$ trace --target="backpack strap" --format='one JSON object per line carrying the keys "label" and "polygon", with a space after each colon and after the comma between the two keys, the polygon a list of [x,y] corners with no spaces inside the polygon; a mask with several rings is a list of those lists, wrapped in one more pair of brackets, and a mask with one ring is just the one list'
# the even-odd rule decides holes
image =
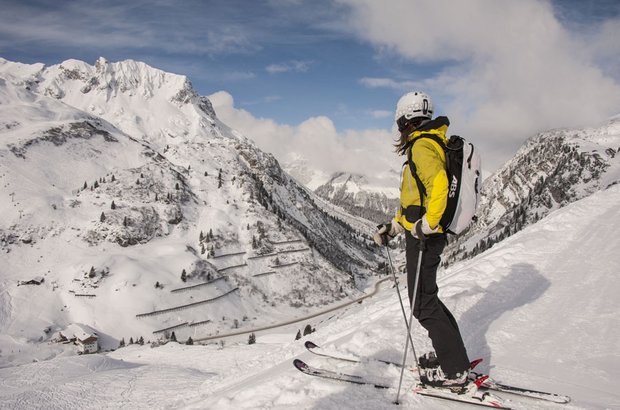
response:
{"label": "backpack strap", "polygon": [[412,153],[411,153],[414,143],[419,139],[423,137],[419,136],[408,142],[406,146],[407,160],[406,164],[409,166],[410,171],[416,182],[417,189],[420,194],[420,203],[418,219],[422,218],[424,211],[424,199],[427,195],[425,187],[417,173],[417,169],[415,164],[412,159]]}
{"label": "backpack strap", "polygon": [[[410,169],[410,171],[416,182],[421,201],[420,208],[420,213],[424,212],[423,211],[424,198],[427,197],[426,189],[417,173],[417,169],[415,164],[412,159],[412,150],[414,143],[418,140],[422,138],[428,138],[434,141],[446,152],[447,148],[446,144],[442,141],[440,137],[434,134],[426,133],[422,134],[408,142],[405,147],[407,154],[407,163]],[[446,154],[446,170],[448,165],[447,163],[448,157]],[[423,215],[418,216],[421,218]]]}
{"label": "backpack strap", "polygon": [[412,155],[411,150],[413,143],[412,144],[407,151],[407,163],[410,169],[410,171],[416,182],[417,187],[422,196],[426,196],[426,190],[422,182],[417,173],[417,169],[415,164],[412,159]]}
{"label": "backpack strap", "polygon": [[[417,173],[417,169],[412,159],[412,150],[414,143],[418,140],[422,138],[428,138],[434,141],[443,149],[444,153],[449,149],[440,137],[434,134],[422,134],[408,142],[405,147],[407,154],[407,163],[409,166],[411,172],[415,179],[418,186],[419,192],[426,196],[426,190],[419,177]],[[447,162],[447,155],[446,160]]]}

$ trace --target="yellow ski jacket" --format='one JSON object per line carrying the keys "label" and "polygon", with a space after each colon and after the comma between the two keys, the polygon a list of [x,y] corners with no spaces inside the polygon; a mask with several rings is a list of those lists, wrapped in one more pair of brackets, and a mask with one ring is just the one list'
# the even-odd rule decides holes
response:
{"label": "yellow ski jacket", "polygon": [[[416,181],[411,172],[410,168],[406,163],[403,167],[400,192],[400,208],[394,218],[406,229],[411,231],[415,222],[419,219],[421,214],[425,214],[430,227],[433,229],[437,227],[446,207],[448,195],[448,180],[446,170],[446,160],[443,148],[435,141],[429,138],[419,138],[407,150],[407,155],[410,154],[418,175],[426,191],[423,204]],[[435,134],[447,145],[448,139],[445,135],[449,125],[448,117],[437,117],[416,130],[408,136],[408,141],[412,141],[424,134]],[[440,226],[438,232],[444,232]]]}

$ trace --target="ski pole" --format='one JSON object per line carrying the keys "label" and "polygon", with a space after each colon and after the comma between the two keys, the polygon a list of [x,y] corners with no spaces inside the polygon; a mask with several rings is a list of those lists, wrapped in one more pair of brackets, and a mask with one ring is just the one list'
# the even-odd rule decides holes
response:
{"label": "ski pole", "polygon": [[[423,253],[425,245],[425,238],[420,231],[419,235],[420,241],[420,247],[417,264],[414,285],[413,296],[411,302],[411,310],[408,323],[407,324],[407,335],[402,364],[398,390],[396,399],[394,403],[398,405],[399,403],[399,399],[402,383],[408,350],[408,346],[411,335],[410,336],[411,325],[413,318],[414,307],[417,294],[420,273]],[[414,345],[412,340],[412,349],[419,377],[422,381],[422,377]]]}
{"label": "ski pole", "polygon": [[[387,258],[390,266],[398,297],[400,303],[401,309],[406,327],[409,328],[409,322],[402,299],[401,293],[399,287],[398,279],[397,278],[388,245],[387,246],[387,242],[385,246],[386,248]],[[413,341],[409,333],[409,338],[413,347]]]}

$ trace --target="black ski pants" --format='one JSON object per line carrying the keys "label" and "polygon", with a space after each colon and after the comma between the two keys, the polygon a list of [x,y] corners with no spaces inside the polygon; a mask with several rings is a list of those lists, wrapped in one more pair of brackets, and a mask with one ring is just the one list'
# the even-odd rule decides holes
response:
{"label": "black ski pants", "polygon": [[[408,290],[410,303],[413,308],[413,315],[427,331],[443,371],[450,377],[462,372],[469,368],[470,363],[456,320],[448,309],[438,298],[438,289],[436,281],[437,271],[441,260],[440,256],[446,244],[445,234],[436,234],[429,236],[423,245],[420,240],[414,238],[410,232],[406,230],[406,258],[408,277]],[[423,246],[422,260],[417,294],[415,304],[411,304],[419,255],[421,245]]]}

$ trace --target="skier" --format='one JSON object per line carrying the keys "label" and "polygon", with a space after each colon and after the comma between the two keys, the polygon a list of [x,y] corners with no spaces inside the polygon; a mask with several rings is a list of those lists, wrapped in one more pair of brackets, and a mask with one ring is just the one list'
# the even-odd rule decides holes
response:
{"label": "skier", "polygon": [[[391,222],[379,226],[373,238],[379,246],[386,245],[387,241],[404,232],[406,240],[406,264],[408,275],[408,293],[414,316],[427,331],[435,351],[421,356],[418,361],[422,375],[422,383],[433,387],[448,388],[453,391],[464,391],[467,384],[470,362],[456,320],[439,298],[436,275],[440,262],[440,256],[446,244],[446,236],[439,223],[447,203],[449,185],[445,168],[445,153],[439,144],[430,138],[415,139],[423,134],[434,134],[447,143],[446,132],[450,122],[447,117],[441,116],[433,119],[433,106],[431,98],[423,92],[411,92],[402,96],[397,104],[395,118],[401,138],[395,144],[397,154],[405,155],[415,168],[417,177],[411,172],[411,166],[404,166],[400,191],[400,208]],[[424,246],[416,299],[412,300],[420,246]]]}

